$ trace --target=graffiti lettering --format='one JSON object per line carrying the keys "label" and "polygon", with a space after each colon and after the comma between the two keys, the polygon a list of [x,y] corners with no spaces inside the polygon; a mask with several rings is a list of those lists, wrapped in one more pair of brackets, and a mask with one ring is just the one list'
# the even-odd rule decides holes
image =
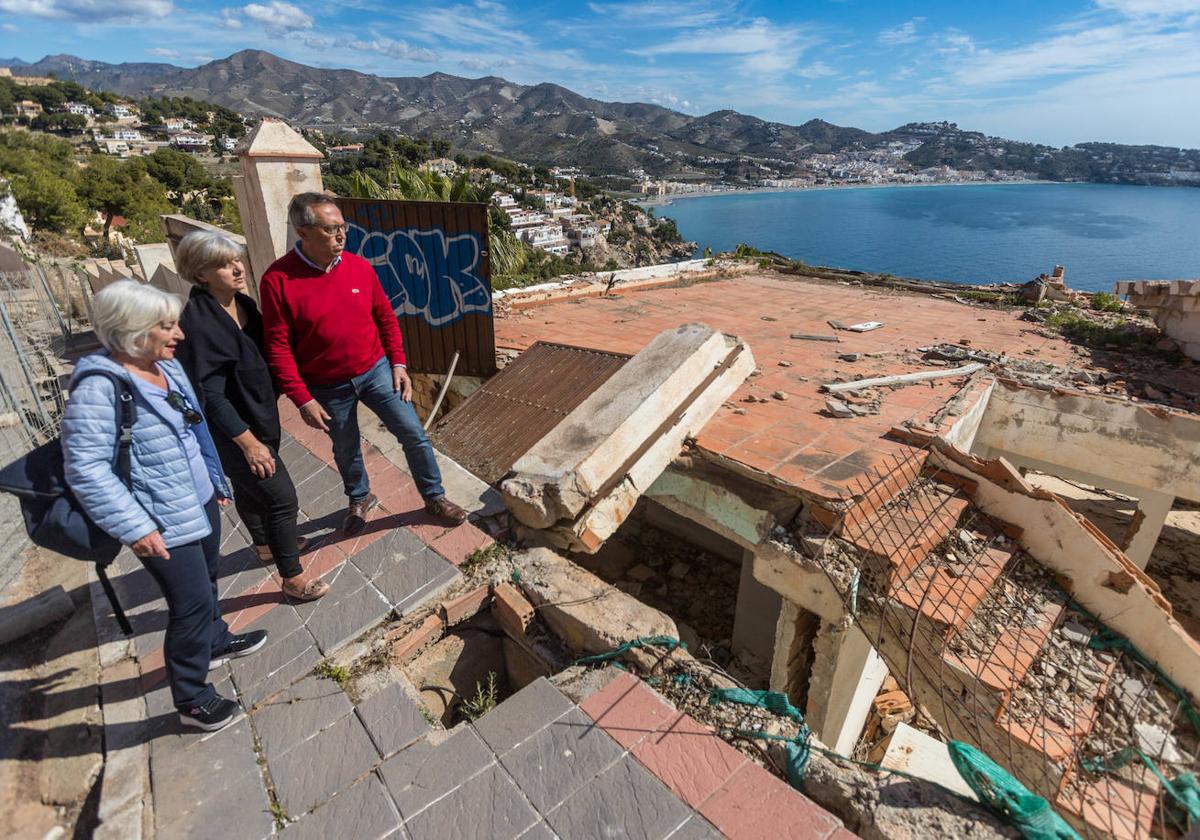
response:
{"label": "graffiti lettering", "polygon": [[482,247],[478,233],[465,233],[449,236],[441,229],[424,230],[411,228],[386,232],[371,231],[351,222],[348,226],[346,249],[368,260],[373,266],[398,315],[418,316],[431,326],[438,327],[451,323],[470,313],[488,314],[491,310],[491,297],[488,287],[478,275]]}

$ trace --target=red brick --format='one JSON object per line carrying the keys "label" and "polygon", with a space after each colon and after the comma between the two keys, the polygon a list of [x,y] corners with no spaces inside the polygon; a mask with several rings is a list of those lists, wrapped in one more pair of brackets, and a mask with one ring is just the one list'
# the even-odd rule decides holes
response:
{"label": "red brick", "polygon": [[724,741],[714,732],[686,714],[680,714],[631,748],[635,757],[687,804],[697,808],[732,776],[748,759]]}
{"label": "red brick", "polygon": [[441,602],[439,608],[443,621],[451,626],[477,614],[490,599],[491,595],[488,586],[484,585],[469,591],[454,599]]}
{"label": "red brick", "polygon": [[678,716],[678,712],[659,695],[630,673],[623,673],[580,703],[580,709],[597,723],[615,740],[628,750],[638,743]]}
{"label": "red brick", "polygon": [[713,795],[697,810],[730,840],[760,840],[765,837],[809,838],[819,840],[830,837],[841,827],[840,821],[779,779],[754,763],[747,762]]}
{"label": "red brick", "polygon": [[392,643],[390,654],[393,664],[404,665],[426,646],[438,638],[444,632],[445,626],[440,615],[434,614],[429,616],[420,624],[408,633]]}
{"label": "red brick", "polygon": [[493,597],[492,612],[502,629],[516,640],[523,636],[533,619],[535,612],[531,603],[512,585],[506,582],[493,587]]}

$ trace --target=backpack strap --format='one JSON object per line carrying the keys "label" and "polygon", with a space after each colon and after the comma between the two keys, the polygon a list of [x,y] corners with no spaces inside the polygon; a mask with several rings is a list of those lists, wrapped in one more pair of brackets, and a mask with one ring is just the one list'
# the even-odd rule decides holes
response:
{"label": "backpack strap", "polygon": [[116,400],[116,406],[119,422],[119,433],[113,463],[115,473],[128,488],[132,486],[131,448],[132,442],[132,430],[136,420],[136,406],[128,384],[122,376],[108,370],[89,370],[80,374],[75,381],[74,386],[84,379],[93,376],[100,376],[106,378],[113,384]]}
{"label": "backpack strap", "polygon": [[[81,373],[75,381],[75,385],[89,376],[101,376],[113,383],[119,422],[119,434],[113,463],[115,473],[128,488],[132,489],[131,447],[133,426],[136,420],[136,407],[129,386],[123,377],[110,371],[102,370],[92,370]],[[99,560],[94,564],[97,576],[111,606],[116,620],[124,635],[133,636],[133,630],[105,569],[115,558],[107,560]]]}

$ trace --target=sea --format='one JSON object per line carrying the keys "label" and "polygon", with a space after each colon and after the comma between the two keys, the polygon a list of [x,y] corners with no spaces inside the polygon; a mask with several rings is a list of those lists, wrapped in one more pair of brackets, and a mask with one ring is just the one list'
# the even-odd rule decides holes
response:
{"label": "sea", "polygon": [[741,242],[811,264],[970,284],[1024,282],[1063,264],[1069,288],[1091,291],[1111,291],[1116,280],[1200,278],[1200,188],[1046,183],[1027,183],[816,188],[796,191],[731,193],[675,199],[654,209],[657,215],[674,218],[683,237],[698,243],[697,257],[709,246],[715,252],[732,250]]}

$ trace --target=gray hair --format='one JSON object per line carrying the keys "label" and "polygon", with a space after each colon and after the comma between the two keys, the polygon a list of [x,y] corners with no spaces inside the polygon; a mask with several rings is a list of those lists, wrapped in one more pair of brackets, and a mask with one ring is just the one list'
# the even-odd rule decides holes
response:
{"label": "gray hair", "polygon": [[134,356],[141,354],[148,332],[159,323],[177,321],[184,304],[179,296],[133,280],[121,280],[104,287],[94,298],[92,304],[93,328],[101,344],[111,352]]}
{"label": "gray hair", "polygon": [[183,237],[175,249],[175,262],[177,273],[181,279],[199,285],[204,285],[201,279],[202,274],[210,269],[222,267],[235,260],[244,260],[243,247],[223,232],[211,230],[194,230]]}
{"label": "gray hair", "polygon": [[312,208],[320,205],[336,203],[335,196],[327,193],[315,192],[306,192],[295,195],[291,200],[288,209],[288,216],[291,226],[295,229],[315,224],[316,218]]}

